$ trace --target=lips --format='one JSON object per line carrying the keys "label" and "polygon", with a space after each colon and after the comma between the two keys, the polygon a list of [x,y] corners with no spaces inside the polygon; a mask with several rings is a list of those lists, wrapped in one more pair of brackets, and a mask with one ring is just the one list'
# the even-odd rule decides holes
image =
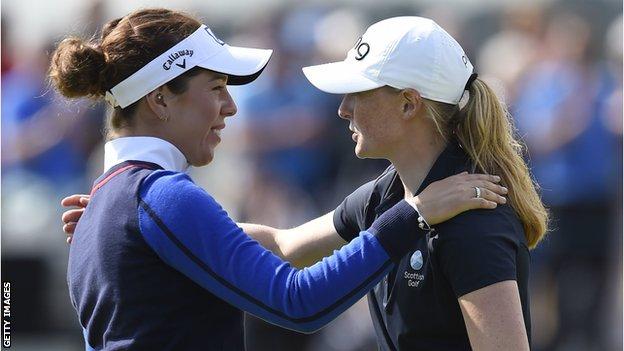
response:
{"label": "lips", "polygon": [[215,126],[211,128],[211,132],[212,132],[219,137],[221,136],[221,133],[224,128],[225,128],[225,124],[223,124],[221,125]]}
{"label": "lips", "polygon": [[352,133],[352,137],[353,141],[357,141],[357,140],[359,133],[355,128],[356,127],[354,127],[350,125],[349,128],[349,129]]}

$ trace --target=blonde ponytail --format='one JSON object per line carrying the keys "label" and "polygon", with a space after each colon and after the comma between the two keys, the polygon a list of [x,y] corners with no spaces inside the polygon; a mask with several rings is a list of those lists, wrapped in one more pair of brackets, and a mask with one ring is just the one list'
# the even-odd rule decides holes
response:
{"label": "blonde ponytail", "polygon": [[544,206],[537,192],[537,185],[532,179],[527,166],[522,156],[525,147],[514,138],[514,129],[511,117],[506,108],[489,86],[483,81],[477,78],[470,86],[468,103],[461,110],[457,111],[457,106],[446,104],[425,99],[425,107],[429,113],[443,137],[448,138],[454,132],[462,147],[472,160],[477,171],[499,175],[504,185],[509,189],[508,197],[509,203],[522,221],[529,248],[534,248],[546,234],[548,227],[548,212]]}

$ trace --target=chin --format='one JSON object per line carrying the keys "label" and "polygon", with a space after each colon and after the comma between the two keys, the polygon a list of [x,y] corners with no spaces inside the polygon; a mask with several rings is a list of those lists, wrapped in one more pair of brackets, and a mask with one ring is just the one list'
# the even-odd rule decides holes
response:
{"label": "chin", "polygon": [[362,159],[369,158],[369,156],[365,148],[364,148],[358,144],[355,147],[355,154],[357,158]]}
{"label": "chin", "polygon": [[203,155],[202,156],[190,164],[195,167],[200,167],[205,166],[209,164],[213,161],[214,157],[214,154],[215,153],[211,152]]}
{"label": "chin", "polygon": [[207,165],[211,163],[212,162],[214,158],[214,154],[212,153],[211,152],[208,156],[207,154],[204,160],[203,165]]}
{"label": "chin", "polygon": [[371,148],[370,145],[368,147],[363,144],[358,143],[355,147],[355,154],[357,158],[362,159],[386,159],[386,156],[382,153],[380,152],[379,148]]}
{"label": "chin", "polygon": [[361,135],[359,135],[355,144],[355,150],[354,150],[357,157],[361,159],[368,158],[370,153],[370,146],[364,139]]}

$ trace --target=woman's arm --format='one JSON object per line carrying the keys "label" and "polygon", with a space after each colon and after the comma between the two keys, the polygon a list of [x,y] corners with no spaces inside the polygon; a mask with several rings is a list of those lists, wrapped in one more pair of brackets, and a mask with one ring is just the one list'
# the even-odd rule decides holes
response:
{"label": "woman's arm", "polygon": [[335,250],[346,244],[345,240],[337,233],[333,223],[333,211],[329,213],[295,228],[282,230],[262,225],[243,223],[239,224],[244,232],[256,240],[263,246],[283,259],[288,261],[295,266],[300,268],[309,266],[328,256]]}
{"label": "woman's arm", "polygon": [[[501,196],[507,194],[507,189],[497,184],[500,179],[496,176],[477,174],[461,173],[433,183],[428,186],[410,202],[417,205],[420,212],[430,225],[434,225],[447,220],[462,212],[473,209],[491,209],[506,202],[505,198]],[[245,232],[275,254],[291,263],[297,267],[305,267],[311,265],[332,253],[347,242],[339,235],[334,225],[332,212],[292,229],[279,229],[257,224],[239,224]],[[475,193],[474,187],[480,187],[482,191],[482,199],[474,198]]]}
{"label": "woman's arm", "polygon": [[372,226],[328,257],[310,267],[299,270],[272,254],[243,232],[214,199],[190,180],[186,174],[161,171],[155,171],[142,182],[139,194],[138,223],[140,235],[161,260],[216,296],[239,308],[275,324],[302,332],[314,331],[328,323],[359,299],[384,277],[387,273],[407,252],[420,233],[407,229],[417,226],[415,211],[406,201],[402,201],[384,213]]}
{"label": "woman's arm", "polygon": [[[412,201],[417,205],[420,212],[430,225],[434,225],[453,217],[462,212],[473,209],[491,209],[506,202],[503,196],[507,193],[507,189],[497,184],[500,180],[498,176],[479,174],[469,174],[465,172],[431,183]],[[263,225],[243,223],[239,225],[245,232],[275,254],[297,267],[304,267],[312,264],[327,256],[346,243],[337,232],[333,223],[333,211],[323,216],[291,229],[278,229]],[[69,244],[77,222],[88,203],[89,195],[73,195],[63,199],[61,203],[64,207],[78,206],[63,213],[62,220],[64,224],[63,230],[67,233],[67,240]],[[481,187],[483,198],[477,200],[474,196],[474,187]]]}
{"label": "woman's arm", "polygon": [[505,350],[514,351],[529,350],[529,344],[523,317],[520,298],[516,281],[510,280],[490,285],[462,296],[458,299],[465,323],[472,348],[476,351],[491,351]]}

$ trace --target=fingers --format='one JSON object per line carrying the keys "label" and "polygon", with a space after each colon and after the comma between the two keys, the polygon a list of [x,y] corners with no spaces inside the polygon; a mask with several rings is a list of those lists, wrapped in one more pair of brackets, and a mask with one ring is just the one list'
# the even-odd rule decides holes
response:
{"label": "fingers", "polygon": [[81,209],[74,209],[66,211],[62,214],[62,218],[63,223],[77,222],[80,218],[84,212],[84,208],[79,208]]}
{"label": "fingers", "polygon": [[71,243],[73,234],[76,228],[78,220],[79,220],[88,204],[90,199],[89,195],[79,194],[75,194],[64,198],[61,201],[61,205],[65,207],[70,207],[74,206],[79,208],[66,211],[62,214],[62,222],[64,223],[63,230],[67,235],[66,241],[68,245]]}
{"label": "fingers", "polygon": [[63,231],[71,237],[71,234],[72,236],[74,232],[77,224],[77,222],[69,222],[63,226]]}
{"label": "fingers", "polygon": [[480,174],[470,174],[466,172],[461,172],[463,173],[458,174],[452,177],[457,177],[462,180],[467,181],[488,181],[493,183],[497,183],[500,182],[501,178],[500,177],[496,175]]}
{"label": "fingers", "polygon": [[457,175],[456,176],[465,181],[468,186],[471,190],[466,192],[472,197],[476,197],[476,193],[473,187],[479,187],[481,190],[481,197],[486,197],[487,200],[493,201],[502,204],[506,203],[506,199],[502,196],[508,194],[508,188],[498,184],[501,180],[500,176],[484,174],[468,174],[464,172]]}
{"label": "fingers", "polygon": [[468,201],[469,210],[470,209],[493,209],[497,207],[498,205],[496,202],[490,201],[484,198],[473,198]]}
{"label": "fingers", "polygon": [[487,181],[479,180],[481,181],[471,181],[466,183],[471,187],[478,187],[482,189],[486,189],[491,191],[499,195],[505,195],[508,193],[508,189],[506,187]]}
{"label": "fingers", "polygon": [[[505,198],[488,189],[484,188],[480,188],[480,197],[486,200],[497,203],[498,204],[504,204],[507,202]],[[475,190],[475,194],[476,196],[476,192]]]}
{"label": "fingers", "polygon": [[70,196],[66,197],[61,200],[61,205],[65,207],[77,206],[78,207],[85,207],[86,205],[84,204],[85,200],[82,199],[86,199],[86,202],[88,204],[89,195],[81,194],[75,194]]}

